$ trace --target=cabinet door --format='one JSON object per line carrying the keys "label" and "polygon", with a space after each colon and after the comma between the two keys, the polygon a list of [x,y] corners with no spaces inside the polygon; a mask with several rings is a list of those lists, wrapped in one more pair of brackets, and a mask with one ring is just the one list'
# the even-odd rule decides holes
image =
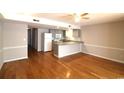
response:
{"label": "cabinet door", "polygon": [[80,30],[78,29],[73,29],[73,37],[80,37]]}

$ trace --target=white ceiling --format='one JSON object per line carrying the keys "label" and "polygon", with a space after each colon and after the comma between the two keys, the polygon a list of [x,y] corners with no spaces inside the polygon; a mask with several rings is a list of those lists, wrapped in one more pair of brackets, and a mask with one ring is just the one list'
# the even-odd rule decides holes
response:
{"label": "white ceiling", "polygon": [[[30,26],[39,27],[51,28],[60,29],[68,29],[69,26],[71,26],[71,28],[76,29],[80,29],[80,26],[72,24],[65,22],[59,21],[61,20],[57,21],[52,19],[50,19],[43,17],[33,16],[31,12],[30,14],[28,13],[29,14],[25,13],[1,13],[3,14],[0,13],[1,20],[6,21],[11,21],[25,23]],[[33,21],[35,20],[34,19],[39,21],[37,22],[38,21]]]}
{"label": "white ceiling", "polygon": [[104,12],[104,13],[106,12],[110,13],[111,11],[111,13],[115,12],[116,13],[120,13],[118,12],[123,13],[124,11],[124,4],[123,0],[0,0],[0,12],[27,12],[25,13],[29,12],[33,12],[38,13],[42,12],[49,13],[49,12],[52,13],[69,12],[75,12],[79,11],[82,12],[82,11],[86,12],[90,12],[94,13],[93,12],[97,13]]}
{"label": "white ceiling", "polygon": [[[5,14],[3,15],[5,19],[10,19],[20,21],[24,21],[30,23],[32,23],[32,20],[34,18],[39,18],[40,20],[39,24],[40,23],[45,25],[46,23],[48,26],[49,28],[49,26],[58,27],[58,26],[60,27],[61,26],[68,27],[69,24],[70,26],[70,24],[76,27],[80,27],[82,26],[96,24],[105,23],[119,21],[124,20],[124,13],[87,13],[89,14],[84,17],[89,17],[89,19],[83,19],[79,21],[81,22],[76,23],[74,20],[73,16],[67,16],[71,14],[69,13],[16,13],[15,15]],[[38,24],[34,22],[33,22],[33,23]]]}
{"label": "white ceiling", "polygon": [[86,16],[90,18],[88,19],[83,19],[79,21],[81,22],[77,23],[75,22],[73,17],[68,16],[66,16],[70,14],[67,13],[34,13],[29,15],[41,18],[46,18],[54,20],[61,21],[73,24],[82,26],[87,25],[95,24],[104,23],[116,21],[124,20],[124,13],[90,13]]}

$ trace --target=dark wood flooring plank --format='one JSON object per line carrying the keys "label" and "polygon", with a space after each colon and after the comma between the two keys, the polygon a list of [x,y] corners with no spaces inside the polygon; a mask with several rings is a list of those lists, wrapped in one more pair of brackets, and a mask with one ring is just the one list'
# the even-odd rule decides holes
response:
{"label": "dark wood flooring plank", "polygon": [[124,64],[119,63],[104,59],[89,55],[81,53],[76,54],[62,58],[59,59],[53,56],[52,52],[47,52],[45,53],[41,52],[37,52],[33,49],[29,48],[29,54],[28,52],[29,57],[28,59],[16,61],[5,63],[4,64],[0,72],[0,78],[3,79],[42,79],[96,79],[100,78],[104,79],[108,78],[109,79],[124,78]]}

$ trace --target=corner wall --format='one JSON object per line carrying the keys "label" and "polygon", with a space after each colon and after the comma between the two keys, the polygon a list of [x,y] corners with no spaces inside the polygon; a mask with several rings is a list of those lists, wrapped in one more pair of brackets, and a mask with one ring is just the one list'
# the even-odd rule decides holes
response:
{"label": "corner wall", "polygon": [[120,22],[107,23],[94,25],[87,26],[83,26],[82,28],[81,35],[81,40],[85,42],[84,43],[82,47],[82,52],[93,55],[104,58],[119,62],[124,63],[124,21],[120,21]]}
{"label": "corner wall", "polygon": [[3,47],[2,44],[3,46],[2,41],[3,41],[2,38],[3,40],[2,35],[2,22],[0,20],[0,70],[3,64],[3,50],[2,52]]}
{"label": "corner wall", "polygon": [[16,22],[4,22],[3,25],[3,61],[6,62],[17,60],[27,58],[27,25]]}

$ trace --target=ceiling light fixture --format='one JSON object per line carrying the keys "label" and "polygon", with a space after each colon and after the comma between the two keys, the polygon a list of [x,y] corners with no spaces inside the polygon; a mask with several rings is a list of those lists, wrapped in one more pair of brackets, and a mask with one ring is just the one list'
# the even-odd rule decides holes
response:
{"label": "ceiling light fixture", "polygon": [[73,19],[75,21],[73,22],[77,22],[76,23],[81,21],[83,19],[89,19],[89,17],[87,15],[90,13],[81,13],[77,12],[79,13],[73,13],[66,15],[68,16],[63,16],[68,18],[69,18],[69,17]]}
{"label": "ceiling light fixture", "polygon": [[79,22],[81,18],[81,17],[80,13],[74,13],[74,18],[75,22]]}

